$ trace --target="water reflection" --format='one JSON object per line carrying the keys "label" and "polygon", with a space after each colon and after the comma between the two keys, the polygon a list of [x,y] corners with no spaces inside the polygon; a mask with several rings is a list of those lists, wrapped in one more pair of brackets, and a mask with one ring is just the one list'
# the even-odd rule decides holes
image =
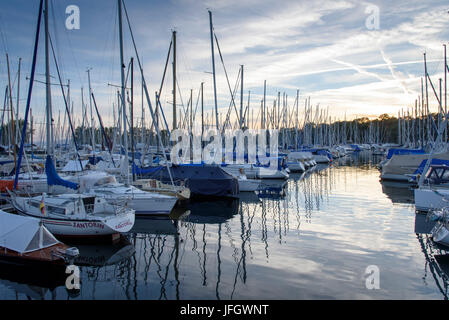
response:
{"label": "water reflection", "polygon": [[[379,172],[375,167],[379,159],[362,152],[335,161],[329,165],[320,165],[302,174],[291,174],[282,197],[259,197],[254,193],[242,193],[237,200],[191,202],[178,207],[168,218],[139,218],[124,243],[113,246],[92,246],[80,247],[81,255],[77,262],[81,270],[81,290],[77,296],[69,295],[62,283],[41,286],[44,292],[16,294],[19,289],[0,281],[0,291],[6,299],[42,298],[49,299],[283,299],[310,298],[447,298],[448,266],[445,250],[432,243],[429,233],[432,226],[422,215],[415,215],[412,205],[392,205],[392,203],[410,203],[410,190],[379,184]],[[379,265],[382,273],[382,291],[367,290],[365,286],[364,269],[371,264]],[[0,278],[10,280],[0,272]]]}
{"label": "water reflection", "polygon": [[432,280],[445,300],[448,300],[449,276],[449,253],[447,252],[448,248],[439,246],[432,241],[429,235],[425,234],[417,234],[417,238],[421,248],[423,254],[424,254],[426,263],[425,264],[424,273],[422,279],[425,284],[431,280]]}
{"label": "water reflection", "polygon": [[50,270],[46,270],[41,268],[37,269],[19,265],[0,263],[0,284],[10,290],[13,295],[12,299],[36,299],[41,300],[50,295],[51,300],[55,298],[56,288],[64,286],[66,278],[65,268],[54,268]]}
{"label": "water reflection", "polygon": [[414,192],[410,184],[398,182],[390,181],[381,181],[382,191],[391,199],[392,203],[414,204]]}
{"label": "water reflection", "polygon": [[113,265],[128,259],[133,255],[135,251],[134,247],[131,243],[127,238],[122,238],[119,242],[112,244],[73,244],[78,248],[80,253],[78,257],[75,259],[74,264],[80,266],[103,267],[101,266]]}

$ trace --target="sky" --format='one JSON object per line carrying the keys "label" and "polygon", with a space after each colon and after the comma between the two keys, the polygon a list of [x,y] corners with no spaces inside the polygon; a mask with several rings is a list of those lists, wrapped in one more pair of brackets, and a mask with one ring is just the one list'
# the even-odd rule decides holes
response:
{"label": "sky", "polygon": [[[204,82],[205,111],[209,120],[214,107],[210,35],[208,10],[212,11],[214,28],[219,44],[229,81],[228,85],[221,60],[215,44],[215,61],[219,112],[224,117],[232,100],[229,86],[233,89],[238,77],[240,66],[244,66],[244,103],[246,107],[250,91],[250,116],[257,117],[263,97],[264,80],[267,85],[266,104],[271,107],[279,92],[286,94],[289,107],[293,109],[297,90],[299,90],[299,110],[304,110],[305,99],[310,97],[311,105],[326,109],[334,120],[364,116],[373,117],[385,113],[396,115],[399,110],[413,107],[421,92],[420,83],[424,73],[423,54],[426,52],[428,72],[437,91],[439,78],[444,79],[444,44],[449,42],[449,4],[445,1],[372,1],[334,0],[330,1],[270,0],[184,0],[172,1],[125,0],[151,99],[154,105],[154,93],[159,90],[173,30],[177,30],[177,51],[178,109],[186,108],[192,89],[194,109],[197,105],[200,83]],[[49,0],[50,32],[64,84],[70,79],[70,93],[73,104],[75,126],[81,122],[81,88],[84,88],[84,103],[89,104],[87,69],[90,69],[92,88],[105,126],[112,125],[120,76],[117,4],[116,0]],[[1,0],[0,6],[0,89],[2,100],[8,80],[5,53],[9,55],[14,105],[16,105],[18,60],[22,58],[19,109],[22,118],[26,102],[39,4],[39,0]],[[37,127],[44,122],[45,98],[45,87],[40,81],[45,81],[44,42],[41,34],[31,105]],[[51,64],[53,115],[56,123],[63,120],[65,109],[53,60]],[[162,106],[170,128],[172,119],[172,77],[170,63],[161,95]],[[134,121],[140,124],[141,112],[140,74],[136,65],[134,72],[135,91],[134,96]],[[66,7],[74,4],[80,9],[80,28],[73,30],[66,29]],[[135,55],[126,21],[124,20],[124,58],[126,66]],[[430,91],[431,109],[437,110],[436,101]],[[145,122],[150,123],[148,107],[145,102]],[[235,97],[238,108],[240,101],[240,87]]]}

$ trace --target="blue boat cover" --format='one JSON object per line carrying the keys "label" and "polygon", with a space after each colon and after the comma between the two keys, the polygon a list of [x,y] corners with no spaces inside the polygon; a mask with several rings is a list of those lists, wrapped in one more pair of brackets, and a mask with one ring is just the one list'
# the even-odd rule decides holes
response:
{"label": "blue boat cover", "polygon": [[47,155],[45,167],[45,171],[47,176],[47,184],[50,185],[59,185],[76,190],[79,188],[79,184],[75,183],[62,179],[57,173],[50,155]]}
{"label": "blue boat cover", "polygon": [[[239,193],[238,182],[235,178],[224,171],[219,167],[215,165],[201,164],[183,164],[179,165],[171,165],[170,170],[174,183],[178,185],[184,181],[184,185],[190,189],[192,197],[235,197]],[[132,169],[137,173],[139,168],[141,173],[146,178],[151,178],[159,180],[165,183],[171,183],[170,176],[166,166],[162,166],[147,168],[140,168],[136,167]],[[158,171],[154,169],[158,167]]]}
{"label": "blue boat cover", "polygon": [[[431,165],[448,165],[449,167],[449,160],[436,159],[432,159],[431,161]],[[425,159],[425,161],[424,159],[416,170],[415,170],[414,174],[422,174],[425,166],[428,160],[429,159]]]}
{"label": "blue boat cover", "polygon": [[350,145],[353,150],[357,152],[362,150],[360,148],[359,146],[355,144],[352,144]]}
{"label": "blue boat cover", "polygon": [[422,149],[408,149],[394,148],[390,148],[388,151],[387,158],[385,159],[389,159],[394,155],[399,155],[416,154],[425,154],[425,151]]}
{"label": "blue boat cover", "polygon": [[99,162],[103,160],[103,158],[98,156],[89,156],[88,159],[90,164],[95,165]]}
{"label": "blue boat cover", "polygon": [[161,166],[153,167],[141,168],[139,167],[135,164],[133,164],[132,169],[132,173],[135,174],[140,175],[153,174],[160,171],[163,167]]}

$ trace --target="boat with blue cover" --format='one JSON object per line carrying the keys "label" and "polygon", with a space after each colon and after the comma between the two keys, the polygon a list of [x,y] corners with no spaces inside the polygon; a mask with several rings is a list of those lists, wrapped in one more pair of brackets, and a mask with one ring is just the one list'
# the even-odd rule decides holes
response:
{"label": "boat with blue cover", "polygon": [[236,178],[222,170],[219,166],[210,164],[186,164],[174,165],[174,164],[169,167],[165,166],[159,166],[143,168],[133,165],[133,172],[140,177],[155,179],[165,183],[171,183],[172,178],[175,185],[183,185],[190,189],[191,194],[191,198],[209,197],[237,197],[239,191],[238,182]]}

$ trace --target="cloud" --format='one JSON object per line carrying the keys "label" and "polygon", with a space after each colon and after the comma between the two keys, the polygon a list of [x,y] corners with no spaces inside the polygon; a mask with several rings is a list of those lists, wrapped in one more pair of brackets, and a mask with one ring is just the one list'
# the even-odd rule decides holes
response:
{"label": "cloud", "polygon": [[[396,113],[398,109],[412,104],[420,90],[420,78],[423,72],[422,53],[427,52],[429,70],[435,78],[441,72],[442,45],[448,38],[449,22],[446,4],[440,1],[402,1],[398,2],[376,1],[380,14],[380,29],[372,31],[365,28],[365,9],[368,3],[353,0],[341,1],[267,1],[215,0],[195,1],[191,0],[150,2],[138,0],[128,0],[126,3],[153,104],[155,91],[159,89],[172,29],[178,32],[177,43],[178,81],[182,95],[178,96],[178,101],[186,103],[192,88],[197,95],[201,82],[205,83],[206,112],[213,110],[213,92],[208,9],[212,10],[215,33],[219,41],[231,85],[236,81],[240,65],[244,65],[245,105],[248,91],[251,91],[251,108],[258,111],[263,92],[263,81],[267,80],[267,104],[271,106],[279,90],[293,97],[300,89],[302,105],[305,97],[311,96],[313,103],[328,106],[332,117],[342,117],[346,114]],[[64,7],[72,1],[62,0],[56,2],[56,31],[59,35],[59,54],[65,79],[71,79],[75,110],[81,111],[80,87],[87,88],[86,67],[93,67],[92,80],[97,102],[104,112],[104,123],[112,123],[112,107],[116,100],[116,92],[108,83],[119,84],[118,39],[116,5],[110,1],[79,1],[81,10],[81,30],[68,33],[63,27]],[[13,57],[24,57],[24,72],[29,73],[37,6],[34,2],[30,9],[28,1],[19,0],[15,3],[0,2],[0,12],[11,12],[12,19],[2,14],[2,27],[6,29],[8,47]],[[217,84],[220,112],[226,114],[231,98],[218,54],[216,49]],[[171,64],[169,67],[161,98],[167,121],[171,124]],[[43,110],[45,93],[42,86],[36,86],[32,97],[37,110]],[[125,54],[126,65],[134,54],[125,22]],[[138,70],[135,68],[135,101],[141,102]],[[43,46],[39,49],[38,72],[43,74]],[[55,89],[54,109],[61,108],[62,102]],[[1,68],[0,83],[5,84],[5,72]],[[26,92],[26,81],[21,92]],[[19,21],[20,12],[25,19]]]}

